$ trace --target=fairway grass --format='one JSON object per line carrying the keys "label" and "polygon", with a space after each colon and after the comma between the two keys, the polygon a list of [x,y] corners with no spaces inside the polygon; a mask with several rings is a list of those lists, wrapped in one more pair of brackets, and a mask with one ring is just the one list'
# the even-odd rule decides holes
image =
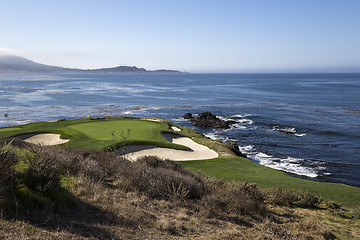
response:
{"label": "fairway grass", "polygon": [[199,161],[184,161],[179,163],[186,168],[195,172],[222,179],[228,181],[246,181],[256,183],[259,187],[264,189],[273,188],[278,186],[282,186],[287,188],[298,189],[320,196],[326,201],[334,201],[346,207],[352,208],[360,205],[360,188],[350,186],[343,184],[313,181],[292,177],[283,172],[269,168],[253,162],[247,159],[239,157],[223,157],[215,159]]}

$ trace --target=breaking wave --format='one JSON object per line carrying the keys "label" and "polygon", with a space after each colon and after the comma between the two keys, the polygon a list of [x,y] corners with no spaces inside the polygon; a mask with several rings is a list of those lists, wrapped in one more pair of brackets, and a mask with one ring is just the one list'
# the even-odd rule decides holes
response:
{"label": "breaking wave", "polygon": [[287,127],[273,126],[272,130],[274,131],[283,132],[281,133],[291,134],[299,137],[306,136],[306,133],[297,133],[297,130],[293,127]]}
{"label": "breaking wave", "polygon": [[288,156],[283,158],[270,155],[266,153],[261,152],[257,152],[254,145],[248,145],[244,146],[239,146],[240,151],[248,156],[248,158],[254,160],[260,164],[271,168],[287,172],[312,178],[315,178],[319,176],[319,170],[323,170],[326,168],[319,162],[311,161],[299,158],[296,158]]}

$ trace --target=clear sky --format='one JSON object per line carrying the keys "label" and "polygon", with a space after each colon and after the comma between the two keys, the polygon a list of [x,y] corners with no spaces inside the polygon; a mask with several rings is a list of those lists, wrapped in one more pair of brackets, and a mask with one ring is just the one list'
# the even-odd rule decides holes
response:
{"label": "clear sky", "polygon": [[166,68],[194,72],[253,72],[356,71],[360,72],[360,0],[183,0],[179,1],[163,0],[63,0],[56,1],[43,0],[0,0],[0,54],[17,54],[37,62],[67,67],[88,68],[111,67],[121,65],[133,65],[150,69]]}

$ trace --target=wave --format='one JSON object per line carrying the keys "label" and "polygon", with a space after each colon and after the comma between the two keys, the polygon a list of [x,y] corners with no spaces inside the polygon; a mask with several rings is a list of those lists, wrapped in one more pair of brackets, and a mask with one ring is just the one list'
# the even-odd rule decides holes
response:
{"label": "wave", "polygon": [[244,118],[253,116],[254,115],[248,114],[242,114],[244,115],[238,114],[233,115],[229,116],[232,118]]}
{"label": "wave", "polygon": [[234,124],[232,127],[239,129],[247,129],[247,127],[240,124]]}
{"label": "wave", "polygon": [[300,137],[306,136],[306,133],[297,133],[297,132],[296,128],[292,127],[287,127],[273,126],[272,130],[275,131],[276,131],[288,134],[294,135]]}
{"label": "wave", "polygon": [[236,121],[243,124],[250,124],[248,125],[254,124],[254,121],[253,120],[244,118],[245,119],[238,119],[234,121]]}
{"label": "wave", "polygon": [[246,117],[251,116],[247,114],[244,115],[233,115],[229,117],[221,116],[217,116],[220,120],[225,121],[233,121],[237,123],[233,125],[236,128],[241,129],[245,129],[248,127],[246,127],[241,124],[250,125],[254,124],[254,121],[250,119],[244,117]]}
{"label": "wave", "polygon": [[296,158],[288,156],[284,158],[278,157],[273,156],[266,153],[261,152],[257,152],[254,145],[246,145],[244,146],[240,146],[239,148],[241,152],[247,155],[249,159],[252,159],[256,161],[260,164],[271,168],[287,172],[312,178],[315,178],[319,176],[319,170],[323,170],[327,169],[318,162],[308,161],[300,158]]}
{"label": "wave", "polygon": [[230,139],[230,138],[219,135],[219,133],[217,132],[211,132],[209,133],[205,133],[204,136],[213,140],[219,140],[225,142],[233,141],[236,139]]}

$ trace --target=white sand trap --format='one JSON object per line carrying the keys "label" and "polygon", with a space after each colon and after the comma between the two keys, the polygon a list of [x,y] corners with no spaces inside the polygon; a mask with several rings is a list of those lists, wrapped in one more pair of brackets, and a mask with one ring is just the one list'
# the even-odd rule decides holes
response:
{"label": "white sand trap", "polygon": [[166,159],[178,161],[191,160],[200,160],[217,158],[219,154],[212,150],[207,147],[197,143],[192,140],[192,139],[184,137],[178,137],[174,135],[168,134],[163,134],[164,137],[170,142],[177,144],[186,146],[192,149],[188,151],[184,150],[178,150],[147,145],[142,146],[138,145],[127,146],[122,148],[116,152],[124,156],[128,159],[132,161],[136,161],[138,157],[149,156],[156,156],[162,159]]}
{"label": "white sand trap", "polygon": [[38,145],[44,146],[48,146],[57,145],[65,143],[69,141],[69,139],[60,139],[60,135],[58,134],[45,133],[41,134],[27,134],[19,136],[17,137],[27,142],[32,143]]}
{"label": "white sand trap", "polygon": [[177,127],[173,126],[169,127],[171,128],[171,130],[179,132],[177,131],[181,131],[182,130]]}
{"label": "white sand trap", "polygon": [[163,120],[158,118],[141,118],[141,120],[144,120],[158,122],[163,122]]}

